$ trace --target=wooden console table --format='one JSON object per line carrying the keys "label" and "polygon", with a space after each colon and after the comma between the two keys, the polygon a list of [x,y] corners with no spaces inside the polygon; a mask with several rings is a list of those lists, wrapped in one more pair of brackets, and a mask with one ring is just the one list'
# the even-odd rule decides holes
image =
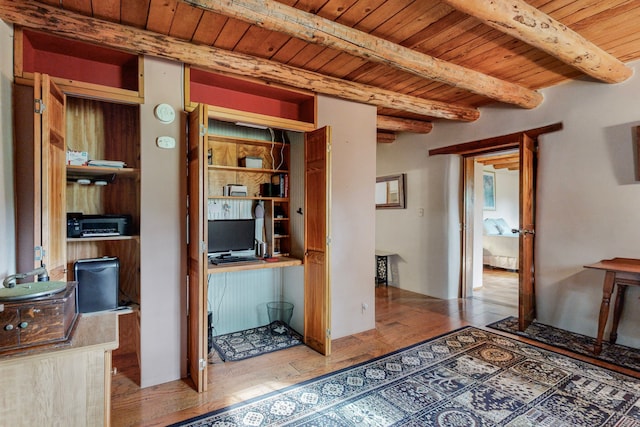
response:
{"label": "wooden console table", "polygon": [[617,329],[624,303],[625,293],[627,286],[640,286],[640,260],[636,259],[622,258],[615,258],[608,260],[603,260],[597,263],[583,266],[586,268],[598,269],[606,272],[603,287],[603,294],[600,308],[596,341],[594,348],[594,353],[599,354],[602,349],[602,340],[609,313],[610,301],[615,285],[618,285],[614,310],[614,317],[609,340],[610,344],[615,344],[617,337]]}

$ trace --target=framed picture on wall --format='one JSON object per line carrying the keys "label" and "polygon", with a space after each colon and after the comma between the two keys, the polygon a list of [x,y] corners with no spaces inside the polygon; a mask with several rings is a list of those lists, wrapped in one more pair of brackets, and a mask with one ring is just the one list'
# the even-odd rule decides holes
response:
{"label": "framed picture on wall", "polygon": [[483,189],[484,201],[483,210],[496,210],[495,176],[495,172],[489,171],[483,171]]}

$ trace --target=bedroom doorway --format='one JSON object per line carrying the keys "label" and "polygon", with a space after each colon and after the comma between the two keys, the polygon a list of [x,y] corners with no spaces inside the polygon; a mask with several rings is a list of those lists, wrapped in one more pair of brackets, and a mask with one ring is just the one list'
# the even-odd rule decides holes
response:
{"label": "bedroom doorway", "polygon": [[472,296],[474,265],[474,236],[477,232],[474,219],[475,189],[475,157],[509,150],[519,149],[520,176],[518,237],[519,243],[518,288],[518,311],[519,329],[524,330],[535,318],[535,292],[534,285],[535,271],[534,267],[535,211],[535,184],[537,161],[538,137],[544,134],[557,131],[562,129],[562,122],[546,126],[496,137],[429,150],[429,155],[454,154],[462,157],[463,172],[461,193],[460,193],[462,209],[461,214],[461,269],[459,297],[466,298]]}
{"label": "bedroom doorway", "polygon": [[[474,252],[477,248],[474,242],[478,240],[475,235],[481,232],[481,226],[475,222],[476,188],[476,157],[508,150],[518,150],[519,170],[519,189],[518,193],[519,217],[517,230],[519,250],[518,255],[518,318],[520,330],[525,330],[536,317],[534,280],[535,274],[533,255],[535,232],[534,226],[535,206],[535,181],[537,165],[537,136],[556,127],[553,125],[548,127],[474,142],[469,144],[476,147],[476,151],[472,150],[463,153],[463,198],[464,202],[462,244],[462,267],[460,297],[471,298],[474,280],[474,268],[480,261]],[[534,137],[528,134],[539,131]]]}
{"label": "bedroom doorway", "polygon": [[475,220],[473,282],[471,292],[472,298],[511,307],[518,307],[519,234],[511,230],[519,228],[519,149],[514,149],[475,157],[475,193],[474,216]]}

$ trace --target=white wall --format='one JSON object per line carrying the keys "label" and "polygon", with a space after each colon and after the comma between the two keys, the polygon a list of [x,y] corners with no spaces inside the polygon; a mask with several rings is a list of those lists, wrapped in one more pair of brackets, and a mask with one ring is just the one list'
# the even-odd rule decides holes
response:
{"label": "white wall", "polygon": [[[484,170],[495,172],[495,178],[496,204],[496,210],[483,210],[483,218],[502,218],[513,228],[518,228],[519,220],[519,175],[518,171],[510,171],[506,169],[500,169],[496,170],[491,167]],[[482,209],[481,199],[477,198],[477,205]],[[479,184],[483,181],[481,180],[476,184],[476,188],[483,188]]]}
{"label": "white wall", "polygon": [[[186,375],[186,317],[186,273],[181,266],[181,254],[184,250],[185,199],[183,188],[185,182],[184,149],[180,145],[180,113],[172,124],[164,124],[155,119],[153,109],[158,103],[169,103],[178,112],[182,111],[182,68],[181,64],[145,57],[144,63],[145,77],[145,104],[141,105],[141,335],[141,383],[143,387],[174,380]],[[177,143],[176,149],[161,149],[156,146],[156,137],[161,136],[173,136]]]}
{"label": "white wall", "polygon": [[[377,144],[377,176],[405,173],[406,201],[406,209],[386,209],[376,210],[376,249],[399,254],[389,258],[391,274],[391,284],[412,291],[443,298],[454,298],[457,294],[457,289],[452,295],[445,285],[449,273],[442,263],[447,250],[447,202],[444,191],[447,187],[447,170],[457,164],[450,164],[445,157],[428,157],[429,147],[425,140],[425,135],[401,134],[393,144]],[[420,209],[424,209],[424,214],[420,217]]]}
{"label": "white wall", "polygon": [[0,279],[16,272],[15,247],[15,232],[13,171],[12,94],[13,70],[13,31],[11,26],[0,20],[0,167],[2,171],[0,175],[0,235],[3,239],[0,243]]}
{"label": "white wall", "polygon": [[[408,187],[409,206],[420,202],[414,198],[427,196],[425,209],[445,232],[445,236],[418,234],[425,248],[413,258],[434,263],[435,270],[428,273],[418,261],[408,265],[400,283],[404,287],[434,296],[455,295],[460,281],[453,272],[460,265],[459,246],[459,221],[461,209],[459,202],[460,175],[457,156],[425,157],[427,149],[472,141],[562,122],[564,130],[541,136],[540,141],[535,262],[537,274],[536,292],[539,321],[595,337],[604,273],[586,269],[582,266],[607,258],[618,257],[640,258],[640,228],[637,222],[640,209],[640,183],[634,177],[634,126],[640,125],[640,78],[638,74],[639,62],[632,64],[636,74],[624,84],[610,85],[589,81],[576,81],[542,91],[545,99],[542,105],[532,111],[498,106],[481,108],[481,118],[473,123],[437,123],[429,135],[406,135],[393,144],[378,147],[378,167],[385,166],[383,173],[389,169],[387,157],[394,159],[395,169],[402,165],[413,174],[422,176],[432,174],[434,180],[423,179],[419,196]],[[628,309],[623,314],[619,330],[619,343],[640,347],[640,331],[635,327],[640,321],[640,312]],[[394,221],[398,235],[407,235],[416,229],[412,222]],[[626,301],[634,301],[640,293],[640,289],[631,289]],[[421,276],[423,283],[417,284],[404,278]],[[443,245],[446,249],[438,252],[430,249]],[[418,245],[413,242],[405,246],[415,249]],[[419,170],[412,172],[418,162]]]}
{"label": "white wall", "polygon": [[[330,126],[332,130],[331,169],[331,279],[331,319],[332,339],[375,328],[374,278],[375,222],[375,201],[376,111],[374,107],[318,95],[318,127]],[[362,304],[366,304],[369,308],[362,311]]]}

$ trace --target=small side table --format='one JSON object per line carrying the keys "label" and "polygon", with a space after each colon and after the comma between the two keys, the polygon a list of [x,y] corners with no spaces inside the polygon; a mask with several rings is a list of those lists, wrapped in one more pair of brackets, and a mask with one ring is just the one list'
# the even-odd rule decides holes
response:
{"label": "small side table", "polygon": [[376,276],[375,280],[376,286],[383,283],[388,287],[389,260],[389,256],[390,257],[398,254],[395,253],[379,250],[375,250],[376,262]]}
{"label": "small side table", "polygon": [[615,286],[618,285],[614,310],[614,317],[609,340],[610,344],[615,344],[617,337],[617,329],[624,303],[624,297],[627,286],[640,286],[640,260],[636,259],[622,258],[615,258],[608,260],[603,260],[597,263],[583,266],[587,268],[597,269],[606,271],[603,286],[603,294],[600,308],[598,324],[598,329],[594,351],[596,355],[600,353],[602,349],[602,343],[604,331],[609,313],[610,301]]}

